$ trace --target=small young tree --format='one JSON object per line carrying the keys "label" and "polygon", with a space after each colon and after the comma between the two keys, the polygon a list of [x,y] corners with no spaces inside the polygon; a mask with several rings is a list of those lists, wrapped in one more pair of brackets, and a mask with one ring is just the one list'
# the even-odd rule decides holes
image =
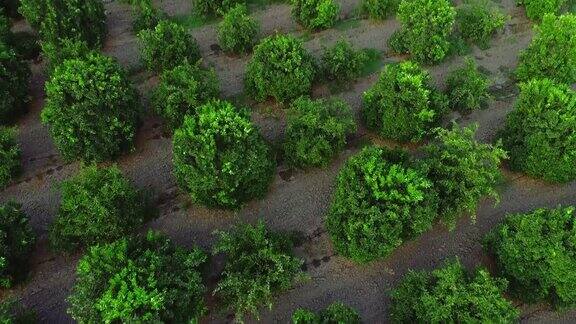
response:
{"label": "small young tree", "polygon": [[572,288],[576,276],[576,247],[573,240],[576,235],[576,215],[574,207],[559,207],[555,209],[539,209],[529,213],[508,215],[502,225],[495,229],[486,237],[485,244],[487,250],[495,257],[499,273],[510,281],[511,291],[516,297],[528,302],[535,303],[543,301],[548,301],[558,308],[576,307],[576,290]]}
{"label": "small young tree", "polygon": [[0,41],[0,125],[6,124],[12,121],[17,116],[23,113],[29,101],[28,89],[31,72],[26,62],[17,57],[16,53],[4,43]]}
{"label": "small young tree", "polygon": [[84,41],[91,49],[98,49],[103,43],[107,33],[106,24],[106,17],[103,2],[100,0],[87,0],[83,1],[73,0],[21,0],[20,11],[33,28],[38,30],[44,47],[45,46],[52,50],[50,58],[57,57],[62,40],[67,40]]}
{"label": "small young tree", "polygon": [[36,238],[34,233],[29,224],[29,219],[21,210],[21,205],[14,202],[9,202],[0,206],[0,288],[9,288],[16,282],[22,279],[27,274],[28,268],[28,263]]}
{"label": "small young tree", "polygon": [[281,102],[289,101],[310,93],[315,76],[315,65],[312,57],[303,46],[302,41],[291,36],[278,34],[268,37],[261,41],[261,43],[255,47],[254,53],[246,69],[245,84],[245,89],[249,96],[258,101],[265,101],[268,97],[272,97]]}
{"label": "small young tree", "polygon": [[568,14],[558,17],[550,14],[545,16],[541,24],[535,27],[535,35],[529,47],[520,54],[519,63],[516,72],[517,78],[522,81],[527,81],[534,78],[549,78],[562,83],[570,85],[576,82],[576,15]]}
{"label": "small young tree", "polygon": [[343,149],[346,143],[346,137],[357,129],[351,109],[343,100],[312,100],[304,97],[296,100],[292,105],[288,114],[284,147],[285,157],[290,165],[303,168],[328,165],[335,155]]}
{"label": "small young tree", "polygon": [[238,208],[244,203],[252,199],[264,196],[271,182],[275,166],[270,150],[257,129],[251,122],[249,113],[243,109],[238,109],[228,102],[215,100],[208,103],[196,109],[196,114],[185,116],[183,125],[175,131],[173,139],[174,161],[174,172],[180,186],[190,195],[193,200],[209,207]]}
{"label": "small young tree", "polygon": [[133,231],[143,224],[151,215],[143,195],[131,185],[116,166],[105,168],[99,168],[95,166],[89,166],[82,169],[76,176],[61,183],[61,201],[57,217],[51,225],[49,235],[51,245],[55,250],[71,252],[80,247],[89,246],[115,240]]}
{"label": "small young tree", "polygon": [[356,51],[348,41],[340,40],[333,46],[324,50],[321,63],[321,70],[324,77],[328,80],[337,82],[341,84],[355,79],[359,77],[362,71],[363,66],[367,59],[366,54],[362,51]]}
{"label": "small young tree", "polygon": [[246,5],[237,5],[226,13],[218,26],[218,40],[220,45],[223,50],[229,53],[243,54],[252,50],[257,40],[260,28],[259,23],[247,13]]}
{"label": "small young tree", "polygon": [[490,81],[488,77],[479,71],[474,59],[467,58],[463,66],[451,72],[446,79],[446,92],[449,98],[450,104],[452,108],[464,113],[483,108],[487,106],[488,102],[491,98],[489,91]]}
{"label": "small young tree", "polygon": [[246,0],[192,0],[194,12],[199,14],[203,16],[212,15],[217,15],[222,16],[232,8],[239,4],[246,5]]}
{"label": "small young tree", "polygon": [[0,189],[5,188],[18,174],[21,168],[21,164],[20,160],[21,152],[20,148],[16,140],[16,129],[12,128],[8,128],[0,126]]}
{"label": "small young tree", "polygon": [[408,61],[398,64],[386,65],[377,83],[363,95],[363,114],[368,127],[386,138],[402,141],[419,141],[437,124],[447,109],[448,101],[446,97],[432,87],[430,75],[415,63]]}
{"label": "small young tree", "polygon": [[520,94],[515,108],[507,117],[505,128],[501,134],[503,141],[504,147],[510,154],[510,166],[513,170],[524,172],[531,176],[554,182],[568,182],[576,179],[576,118],[576,93],[567,86],[556,84],[549,80],[532,80],[520,85]]}
{"label": "small young tree", "polygon": [[506,21],[506,17],[501,10],[496,7],[492,0],[468,0],[463,5],[458,7],[456,19],[458,30],[463,38],[470,43],[477,44],[480,48],[484,49],[488,48],[490,39],[496,31],[503,29]]}
{"label": "small young tree", "polygon": [[212,99],[218,97],[220,92],[218,79],[214,70],[203,69],[198,63],[194,64],[186,62],[185,63],[171,70],[165,71],[161,74],[158,86],[153,93],[152,100],[152,105],[157,113],[163,117],[166,121],[168,127],[171,131],[181,126],[186,114],[194,114],[197,108]]}
{"label": "small young tree", "polygon": [[382,148],[368,147],[346,162],[337,179],[336,191],[326,221],[326,226],[336,251],[340,254],[357,262],[363,263],[386,257],[405,241],[413,238],[430,228],[437,214],[438,198],[431,181],[427,179],[425,171],[416,166],[411,166],[406,153],[401,151],[391,151]]}
{"label": "small young tree", "polygon": [[333,323],[344,324],[361,324],[361,318],[356,310],[340,302],[337,302],[332,304],[318,314],[312,312],[306,309],[299,308],[294,313],[292,317],[292,324],[329,324]]}
{"label": "small young tree", "polygon": [[162,20],[156,25],[154,29],[144,30],[139,33],[138,36],[142,45],[141,53],[142,59],[147,68],[152,71],[159,71],[171,69],[186,62],[195,63],[201,59],[199,48],[195,39],[187,32],[185,28],[172,21],[166,20]]}
{"label": "small young tree", "polygon": [[456,11],[453,6],[451,0],[402,0],[399,6],[398,13],[398,17],[402,25],[402,41],[406,49],[416,61],[423,63],[437,63],[444,59],[450,49],[450,43],[449,38],[452,33],[455,22]]}
{"label": "small young tree", "polygon": [[97,162],[111,159],[132,148],[135,134],[139,119],[140,106],[137,94],[125,74],[124,70],[113,59],[98,53],[88,53],[85,58],[67,60],[55,70],[51,80],[46,83],[46,90],[47,100],[41,115],[42,123],[49,125],[49,130],[57,147],[65,159],[69,161],[77,159]]}
{"label": "small young tree", "polygon": [[79,323],[197,323],[206,311],[204,300],[205,287],[202,282],[201,269],[207,260],[207,255],[196,246],[188,250],[178,247],[163,235],[150,231],[147,235],[124,238],[109,244],[98,245],[91,247],[78,263],[76,283],[68,300],[70,307],[67,312]]}
{"label": "small young tree", "polygon": [[225,253],[226,261],[220,281],[215,289],[214,294],[221,299],[224,306],[235,313],[236,320],[241,322],[244,315],[251,314],[258,318],[260,307],[265,306],[272,309],[274,296],[291,288],[298,281],[304,278],[301,268],[304,262],[292,254],[293,245],[292,241],[287,235],[268,230],[262,221],[255,225],[239,225],[230,232],[217,231],[218,239],[213,251],[214,254]]}
{"label": "small young tree", "polygon": [[446,263],[448,264],[431,272],[409,272],[397,287],[391,293],[392,303],[390,311],[392,323],[418,323],[422,322],[437,323],[513,323],[518,320],[519,312],[503,295],[508,283],[505,279],[491,277],[488,271],[484,269],[477,269],[474,274],[468,274],[459,261]]}
{"label": "small young tree", "polygon": [[501,161],[507,157],[506,153],[501,147],[501,143],[494,145],[478,143],[474,138],[477,126],[461,128],[455,124],[452,130],[439,129],[434,142],[425,147],[427,155],[425,162],[429,169],[429,175],[439,196],[439,213],[442,219],[449,227],[453,228],[459,215],[465,212],[475,214],[480,199],[485,196],[489,196],[498,200],[499,196],[496,187],[502,175],[499,169]]}
{"label": "small young tree", "polygon": [[565,0],[516,0],[516,5],[524,5],[526,9],[526,13],[529,18],[533,20],[542,20],[546,14],[557,14],[565,3],[568,2]]}
{"label": "small young tree", "polygon": [[383,20],[389,17],[397,12],[398,6],[401,0],[363,0],[362,4],[362,8],[363,12],[367,13],[370,18],[379,20]]}
{"label": "small young tree", "polygon": [[326,29],[332,27],[339,17],[340,11],[340,6],[333,1],[335,0],[291,0],[292,4],[292,14],[296,21],[309,30],[313,30]]}

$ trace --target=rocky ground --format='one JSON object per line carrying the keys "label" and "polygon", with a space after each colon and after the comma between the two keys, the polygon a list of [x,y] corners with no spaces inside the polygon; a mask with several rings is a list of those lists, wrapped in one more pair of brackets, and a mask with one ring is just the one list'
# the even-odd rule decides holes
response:
{"label": "rocky ground", "polygon": [[[115,161],[135,185],[154,194],[161,216],[147,226],[161,231],[183,246],[197,244],[209,250],[214,238],[212,232],[217,229],[225,229],[237,222],[253,222],[262,218],[272,229],[302,232],[307,239],[297,248],[297,254],[305,259],[310,279],[278,297],[274,309],[262,311],[262,322],[288,322],[292,312],[299,306],[317,310],[339,300],[356,308],[367,323],[387,323],[388,290],[394,287],[409,269],[431,269],[440,265],[448,258],[457,257],[469,268],[481,265],[490,267],[490,261],[482,250],[481,241],[485,233],[495,226],[509,213],[528,211],[537,207],[576,204],[576,182],[563,185],[549,185],[503,169],[507,180],[501,187],[502,198],[499,204],[488,200],[481,202],[475,221],[464,217],[452,233],[439,224],[418,239],[404,245],[385,260],[361,266],[335,255],[324,227],[324,215],[329,205],[337,173],[345,160],[369,140],[380,141],[361,127],[341,156],[329,168],[306,171],[294,171],[280,165],[269,193],[265,199],[248,203],[239,213],[210,210],[190,204],[184,194],[177,188],[172,174],[171,139],[163,133],[161,119],[148,114],[139,132],[135,151]],[[73,321],[66,313],[66,298],[75,280],[75,266],[81,254],[56,256],[47,249],[47,228],[56,213],[59,200],[58,183],[74,174],[80,168],[78,163],[64,164],[55,149],[46,128],[38,121],[44,98],[43,85],[45,80],[42,61],[33,64],[32,101],[29,112],[19,122],[24,172],[21,179],[0,193],[0,202],[14,199],[22,204],[40,238],[32,262],[32,270],[29,280],[15,289],[14,294],[26,305],[37,311],[41,321],[47,323],[64,323]],[[506,115],[512,109],[517,92],[509,77],[517,62],[519,51],[528,45],[532,36],[532,25],[526,18],[522,9],[516,7],[513,0],[502,0],[499,4],[511,17],[504,31],[494,39],[489,50],[474,48],[471,54],[494,82],[495,99],[487,109],[464,116],[453,114],[448,118],[463,124],[479,123],[479,140],[491,141],[502,126]],[[261,23],[264,36],[279,32],[292,33],[306,40],[305,46],[318,57],[323,48],[344,37],[360,48],[375,48],[383,53],[383,64],[403,59],[388,55],[387,40],[400,25],[395,19],[379,22],[353,19],[359,0],[338,0],[343,9],[342,18],[348,20],[333,29],[309,35],[291,20],[289,5],[277,4],[255,9],[254,15]],[[106,5],[108,18],[109,35],[103,50],[127,68],[142,94],[144,100],[157,81],[156,77],[142,70],[137,39],[131,31],[131,10],[129,6],[108,1]],[[248,57],[230,57],[221,53],[217,45],[215,27],[213,23],[190,30],[198,42],[206,64],[214,67],[220,79],[223,96],[242,103],[243,76]],[[268,103],[253,107],[253,118],[269,141],[275,142],[282,138],[284,113],[281,107]],[[522,322],[576,322],[576,311],[555,314],[544,305],[528,306],[516,303],[522,308]],[[376,81],[378,75],[376,71],[352,85],[350,89],[335,95],[349,102],[357,113],[360,108],[362,93]],[[453,57],[436,66],[427,67],[440,88],[447,73],[461,64],[463,57]],[[156,4],[172,16],[183,16],[191,12],[190,0],[164,0]],[[230,321],[230,314],[212,311],[203,321],[217,323]],[[207,275],[210,286],[214,284],[222,260],[214,259]],[[314,88],[314,96],[325,96],[331,94],[327,85]],[[15,28],[27,28],[20,21]]]}

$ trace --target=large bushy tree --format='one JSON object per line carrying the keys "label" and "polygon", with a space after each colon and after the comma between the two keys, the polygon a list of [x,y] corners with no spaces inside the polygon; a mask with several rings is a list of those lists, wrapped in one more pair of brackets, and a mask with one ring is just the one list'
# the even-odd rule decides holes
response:
{"label": "large bushy tree", "polygon": [[141,108],[137,94],[127,77],[124,70],[111,58],[92,51],[82,58],[67,60],[55,70],[52,77],[46,84],[46,103],[41,116],[43,123],[48,125],[50,133],[58,149],[66,160],[103,161],[118,157],[122,152],[132,149]]}
{"label": "large bushy tree", "polygon": [[429,73],[413,62],[407,61],[402,63],[387,65],[382,72],[376,84],[363,94],[363,113],[367,126],[383,137],[401,141],[419,141],[435,126],[437,125],[447,108],[448,102],[447,98],[433,87]]}
{"label": "large bushy tree", "polygon": [[514,170],[524,172],[531,176],[554,182],[566,182],[576,179],[576,112],[576,92],[570,89],[568,85],[557,84],[547,79],[533,80],[520,85],[520,94],[514,110],[508,115],[502,135],[504,147],[510,154],[510,167]]}
{"label": "large bushy tree", "polygon": [[29,218],[21,210],[21,205],[14,202],[9,202],[0,205],[0,288],[9,288],[16,282],[22,279],[26,275],[29,265],[29,260],[36,237],[32,229],[29,224]]}
{"label": "large bushy tree", "polygon": [[24,112],[29,101],[29,80],[31,75],[31,71],[26,62],[18,57],[14,50],[4,43],[0,41],[0,125],[6,124],[13,121],[16,116],[20,115]]}
{"label": "large bushy tree", "polygon": [[572,14],[567,14],[558,17],[548,13],[544,18],[541,24],[534,27],[535,33],[531,43],[527,49],[521,52],[516,73],[517,78],[522,81],[528,81],[534,78],[548,78],[552,80],[570,85],[576,82],[576,15]]}
{"label": "large bushy tree", "polygon": [[21,155],[21,150],[16,140],[17,129],[0,126],[0,189],[4,188],[17,176],[21,169],[21,163],[20,159]]}
{"label": "large bushy tree", "polygon": [[451,0],[402,0],[398,9],[398,18],[402,25],[401,34],[400,38],[404,48],[409,52],[414,60],[423,63],[437,63],[445,58],[450,49],[451,45],[449,39],[452,33],[455,23],[456,11]]}
{"label": "large bushy tree", "polygon": [[502,178],[499,167],[501,163],[507,156],[500,143],[493,145],[480,143],[474,138],[477,126],[464,128],[454,125],[452,130],[439,129],[433,142],[425,147],[426,157],[425,161],[429,170],[429,177],[433,181],[435,190],[439,193],[439,213],[442,219],[449,227],[453,228],[458,217],[465,212],[475,214],[480,199],[485,196],[500,199],[496,187]]}
{"label": "large bushy tree", "polygon": [[98,0],[21,0],[21,4],[20,11],[33,28],[38,30],[41,38],[44,51],[50,60],[59,60],[61,46],[63,41],[68,40],[81,41],[86,43],[90,48],[95,49],[100,48],[103,43],[107,33],[106,24],[106,18],[103,1]]}
{"label": "large bushy tree", "polygon": [[486,269],[478,269],[473,273],[468,273],[460,263],[456,261],[447,263],[446,265],[431,272],[421,271],[408,273],[397,287],[391,292],[392,304],[390,310],[392,323],[418,323],[422,322],[433,323],[512,323],[518,320],[519,312],[503,295],[507,287],[507,280],[499,278],[493,278]]}
{"label": "large bushy tree", "polygon": [[542,20],[546,14],[558,14],[563,5],[567,3],[567,0],[516,0],[516,5],[524,5],[526,9],[526,13],[529,18],[535,20]]}
{"label": "large bushy tree", "polygon": [[291,0],[292,6],[292,14],[296,21],[308,29],[313,30],[325,29],[332,27],[339,17],[340,11],[340,6],[332,0]]}
{"label": "large bushy tree", "polygon": [[261,220],[257,225],[239,225],[230,231],[217,231],[218,239],[213,251],[214,254],[225,253],[226,259],[221,279],[214,292],[221,300],[224,306],[235,313],[236,320],[241,321],[245,315],[253,315],[258,318],[260,307],[265,306],[272,309],[274,296],[293,287],[296,282],[304,278],[301,268],[304,261],[292,255],[293,243],[291,238],[287,234],[270,231]]}
{"label": "large bushy tree", "polygon": [[56,219],[51,225],[49,238],[53,249],[60,251],[72,251],[79,247],[88,246],[113,241],[133,231],[140,226],[152,215],[142,194],[132,186],[116,166],[101,168],[94,166],[84,167],[76,176],[61,183],[61,201]]}
{"label": "large bushy tree", "polygon": [[298,167],[326,166],[344,147],[346,143],[346,137],[357,130],[352,111],[348,104],[340,100],[312,100],[308,98],[299,98],[292,105],[288,113],[284,147],[285,157],[289,164]]}
{"label": "large bushy tree", "polygon": [[260,44],[255,47],[253,55],[247,67],[245,79],[245,89],[249,96],[258,101],[264,101],[270,97],[272,97],[281,102],[286,102],[310,93],[315,76],[315,65],[312,57],[303,46],[302,41],[291,36],[281,34],[270,36],[262,40]]}
{"label": "large bushy tree", "polygon": [[238,109],[228,102],[215,100],[199,107],[194,115],[187,115],[182,126],[175,131],[173,139],[174,149],[174,172],[180,186],[190,195],[193,200],[209,207],[238,208],[244,203],[252,199],[264,196],[271,182],[275,164],[272,158],[270,150],[258,130],[251,122],[249,113],[243,109]]}
{"label": "large bushy tree", "polygon": [[531,212],[508,215],[502,225],[492,231],[486,238],[485,247],[495,257],[498,271],[503,276],[509,280],[511,292],[517,297],[525,301],[535,303],[543,301],[550,302],[559,308],[576,307],[576,290],[573,285],[576,280],[576,245],[574,241],[576,234],[576,213],[574,207],[560,207],[553,209],[538,209]]}
{"label": "large bushy tree", "polygon": [[327,216],[326,225],[336,251],[340,254],[357,262],[366,262],[385,257],[404,242],[431,228],[437,214],[438,197],[433,188],[433,183],[427,178],[424,170],[409,161],[406,151],[391,151],[384,148],[368,147],[348,160],[338,175],[335,194]]}
{"label": "large bushy tree", "polygon": [[160,81],[152,96],[152,105],[157,113],[165,119],[168,128],[172,130],[182,126],[185,114],[194,114],[198,107],[217,97],[220,93],[218,77],[213,69],[204,69],[198,63],[194,64],[186,62],[174,68],[163,72],[160,77]]}
{"label": "large bushy tree", "polygon": [[187,62],[194,64],[201,59],[200,51],[197,42],[188,32],[184,27],[172,21],[166,20],[162,20],[152,29],[146,29],[137,34],[142,45],[141,50],[142,61],[149,70],[156,71],[160,71],[172,69]]}
{"label": "large bushy tree", "polygon": [[222,21],[218,25],[218,40],[220,45],[223,50],[229,53],[235,53],[242,54],[251,51],[257,40],[260,30],[260,25],[254,18],[249,15],[245,6],[241,5],[237,5],[228,11],[224,16]]}
{"label": "large bushy tree", "polygon": [[208,257],[200,248],[182,249],[160,234],[151,231],[146,235],[124,238],[112,243],[92,246],[78,263],[76,283],[68,300],[70,306],[67,312],[80,323],[198,323],[199,319],[206,311],[204,300],[205,287],[202,281],[201,270]]}

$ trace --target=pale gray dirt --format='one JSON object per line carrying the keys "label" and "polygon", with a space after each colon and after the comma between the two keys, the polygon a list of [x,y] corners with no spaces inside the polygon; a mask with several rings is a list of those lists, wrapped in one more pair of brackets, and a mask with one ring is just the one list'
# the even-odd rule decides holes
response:
{"label": "pale gray dirt", "polygon": [[[291,172],[281,165],[269,193],[265,199],[249,203],[238,213],[206,209],[190,205],[183,193],[179,191],[171,174],[171,139],[163,135],[161,119],[147,115],[139,132],[135,151],[116,161],[125,173],[138,187],[152,192],[157,199],[160,217],[147,226],[163,232],[185,247],[197,244],[209,250],[214,238],[212,232],[217,229],[225,229],[237,222],[254,222],[262,217],[272,229],[303,232],[307,239],[297,250],[297,254],[305,259],[310,280],[279,296],[272,311],[262,310],[262,322],[287,322],[296,307],[307,307],[317,311],[338,299],[356,308],[367,323],[387,323],[388,292],[409,269],[431,269],[440,265],[448,258],[459,257],[466,266],[490,265],[490,261],[482,251],[481,240],[484,234],[499,223],[507,213],[527,211],[537,207],[576,203],[576,182],[560,186],[549,185],[507,171],[500,204],[495,206],[493,201],[482,201],[474,224],[469,218],[462,219],[452,233],[439,224],[418,239],[405,244],[386,260],[361,266],[335,255],[323,226],[324,215],[329,205],[337,172],[347,157],[355,153],[363,137],[381,144],[391,144],[376,138],[361,127],[355,139],[334,163],[327,169]],[[23,150],[23,175],[18,181],[0,193],[0,202],[14,199],[21,202],[40,238],[32,260],[32,272],[29,281],[13,290],[13,294],[26,305],[37,311],[41,321],[47,323],[70,323],[65,300],[75,280],[74,271],[79,255],[56,256],[47,249],[46,231],[57,210],[59,199],[57,184],[75,173],[79,167],[78,163],[66,164],[60,158],[51,141],[46,128],[38,120],[44,102],[42,64],[33,66],[34,74],[31,87],[33,98],[29,113],[19,121],[20,133],[19,140]],[[511,17],[504,32],[496,37],[489,50],[474,49],[472,55],[503,91],[489,108],[466,116],[452,114],[451,118],[463,124],[479,123],[478,139],[490,142],[502,125],[506,115],[513,107],[516,87],[510,86],[509,73],[516,66],[518,52],[529,44],[532,35],[531,26],[521,9],[515,7],[514,0],[502,0],[501,5]],[[373,48],[387,52],[386,40],[400,26],[394,18],[381,23],[363,19],[347,28],[333,29],[309,35],[290,19],[290,7],[281,3],[254,11],[254,15],[261,23],[264,36],[284,31],[306,38],[306,47],[319,57],[323,47],[345,37],[358,47]],[[143,102],[158,80],[153,75],[142,71],[137,40],[131,31],[131,8],[115,3],[107,3],[109,36],[104,48],[105,53],[114,57],[131,72],[134,81],[143,95]],[[214,67],[220,78],[223,96],[236,99],[241,97],[243,76],[248,57],[228,57],[213,50],[216,39],[215,25],[211,24],[191,31],[199,43],[206,64]],[[284,126],[282,109],[271,103],[257,105],[252,116],[268,140],[277,141],[281,139]],[[544,307],[519,305],[523,310],[522,321],[532,323],[575,322],[576,312],[556,314]],[[378,79],[375,73],[356,82],[351,89],[336,95],[349,102],[358,114],[362,93]],[[462,62],[462,58],[450,58],[440,65],[428,68],[438,85],[442,86],[446,74]],[[190,1],[167,0],[156,3],[172,16],[185,14],[191,11]],[[213,310],[203,321],[216,323],[230,321],[230,316]],[[340,1],[343,8],[342,17],[352,17],[358,0]],[[223,262],[218,258],[212,263],[208,281],[212,287]],[[326,86],[317,86],[314,95],[329,95]],[[403,60],[384,54],[384,62]],[[26,28],[21,21],[16,28]]]}

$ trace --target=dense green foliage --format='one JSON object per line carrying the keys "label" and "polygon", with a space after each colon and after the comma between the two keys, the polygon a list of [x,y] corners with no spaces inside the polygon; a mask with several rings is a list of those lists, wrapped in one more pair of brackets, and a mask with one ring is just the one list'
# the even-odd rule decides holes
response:
{"label": "dense green foliage", "polygon": [[133,22],[133,31],[137,34],[141,32],[142,30],[153,29],[157,26],[159,22],[165,18],[165,14],[159,10],[155,8],[152,0],[135,0],[133,4],[133,10],[135,14],[135,18]]}
{"label": "dense green foliage", "polygon": [[298,23],[299,23],[306,28],[312,30],[326,29],[332,27],[339,17],[340,11],[340,6],[332,0],[291,0],[292,6],[292,14]]}
{"label": "dense green foliage", "polygon": [[491,97],[489,93],[490,81],[488,77],[480,72],[474,60],[469,57],[465,62],[464,66],[453,71],[447,76],[446,83],[446,92],[449,98],[450,104],[452,108],[464,113],[479,109],[486,107]]}
{"label": "dense green foliage", "polygon": [[356,310],[339,302],[337,302],[328,306],[328,307],[317,314],[305,309],[300,308],[295,311],[292,317],[292,323],[295,324],[361,324],[361,318]]}
{"label": "dense green foliage", "polygon": [[56,47],[53,43],[42,44],[42,50],[43,54],[48,60],[48,74],[52,74],[57,67],[63,64],[64,61],[71,59],[85,59],[89,54],[93,52],[85,41],[80,41],[72,39],[62,39]]}
{"label": "dense green foliage", "polygon": [[346,137],[357,130],[352,111],[348,104],[341,100],[313,100],[303,97],[296,100],[292,105],[288,114],[284,147],[285,157],[289,164],[298,167],[326,166],[344,147],[346,143]]}
{"label": "dense green foliage", "polygon": [[310,93],[315,75],[315,65],[312,56],[304,49],[302,41],[291,36],[279,34],[268,37],[262,40],[260,44],[255,47],[254,53],[247,67],[245,79],[245,88],[248,95],[258,101],[265,101],[268,97],[272,97],[281,102],[289,101]]}
{"label": "dense green foliage", "polygon": [[241,322],[244,315],[251,314],[258,318],[259,313],[258,309],[262,306],[272,309],[274,296],[293,287],[296,282],[304,278],[301,268],[303,264],[302,260],[294,256],[292,252],[293,246],[292,240],[284,234],[271,231],[267,229],[262,221],[255,225],[239,225],[230,232],[218,231],[218,240],[213,250],[214,254],[225,253],[226,259],[221,279],[214,292],[221,300],[224,306],[235,313],[236,320]]}
{"label": "dense green foliage", "polygon": [[41,38],[44,51],[48,53],[47,57],[51,60],[54,59],[60,60],[58,55],[63,41],[66,40],[83,41],[91,48],[96,49],[100,47],[103,43],[107,33],[106,26],[106,17],[103,2],[99,0],[21,0],[21,4],[20,11],[26,19],[34,28],[38,30]]}
{"label": "dense green foliage", "polygon": [[546,14],[557,14],[565,3],[568,2],[565,0],[516,0],[516,5],[524,5],[526,9],[526,13],[529,18],[533,20],[542,20]]}
{"label": "dense green foliage", "polygon": [[1,303],[0,301],[0,323],[5,324],[33,324],[38,323],[37,317],[35,312],[28,309],[23,306],[14,299],[10,297],[5,297]]}
{"label": "dense green foliage", "polygon": [[402,63],[386,65],[377,83],[370,89],[364,93],[363,102],[363,114],[368,128],[378,132],[382,136],[386,138],[403,141],[419,141],[436,125],[446,110],[448,102],[447,98],[431,86],[431,79],[428,73],[415,63],[407,61]]}
{"label": "dense green foliage", "polygon": [[396,13],[400,0],[363,0],[362,5],[362,10],[367,13],[370,18],[374,19],[383,20]]}
{"label": "dense green foliage", "polygon": [[152,98],[152,105],[157,113],[163,117],[166,121],[168,128],[172,130],[181,126],[186,114],[194,114],[197,108],[206,103],[211,99],[218,97],[219,93],[219,86],[218,79],[214,70],[203,69],[199,64],[193,64],[186,62],[182,65],[178,66],[171,70],[165,71],[161,74],[158,86],[154,92]]}
{"label": "dense green foliage", "polygon": [[4,9],[0,7],[0,42],[6,44],[8,40],[11,33],[10,27],[11,28],[9,19],[6,15]]}
{"label": "dense green foliage", "polygon": [[321,61],[321,70],[324,77],[328,80],[337,82],[341,84],[354,79],[358,78],[361,74],[364,65],[367,59],[367,55],[362,51],[355,50],[349,42],[344,40],[339,40],[335,45],[324,50]]}
{"label": "dense green foliage", "polygon": [[12,49],[2,42],[0,42],[0,125],[10,122],[17,116],[23,113],[29,100],[28,90],[29,80],[31,73],[29,68],[26,62],[20,59]]}
{"label": "dense green foliage", "polygon": [[185,116],[183,126],[176,130],[173,138],[174,150],[174,172],[179,184],[191,197],[195,201],[210,207],[238,208],[244,203],[252,199],[264,196],[271,182],[275,166],[270,150],[257,129],[251,122],[249,112],[243,109],[238,109],[228,102],[215,100],[208,103],[196,109],[196,114]]}
{"label": "dense green foliage", "polygon": [[218,38],[219,44],[224,51],[230,53],[240,53],[242,54],[251,51],[257,41],[260,28],[259,23],[249,15],[245,6],[241,5],[237,5],[226,13],[218,26]]}
{"label": "dense green foliage", "polygon": [[576,215],[574,207],[559,207],[555,209],[539,209],[529,213],[508,215],[501,226],[493,230],[486,238],[486,246],[489,252],[495,256],[499,273],[510,281],[511,291],[517,297],[528,302],[536,302],[547,301],[560,308],[576,306],[576,291],[573,286],[576,279],[576,246],[573,241],[576,236]]}
{"label": "dense green foliage", "polygon": [[517,70],[516,75],[521,81],[527,81],[533,78],[549,78],[561,83],[571,84],[576,82],[576,15],[570,14],[558,17],[551,15],[546,15],[540,25],[535,27],[535,34],[529,47],[521,53]]}
{"label": "dense green foliage", "polygon": [[218,15],[222,16],[229,10],[238,4],[246,5],[246,0],[192,0],[194,12],[203,15]]}
{"label": "dense green foliage", "polygon": [[198,323],[198,319],[205,313],[206,309],[203,298],[205,288],[202,282],[201,268],[207,260],[206,253],[195,247],[189,250],[178,247],[167,238],[157,233],[150,232],[145,236],[128,237],[109,244],[93,246],[79,262],[77,268],[77,280],[72,293],[68,300],[70,307],[68,311],[74,319],[80,323]]}
{"label": "dense green foliage", "polygon": [[513,307],[512,303],[504,298],[503,294],[507,286],[507,280],[491,277],[488,271],[484,269],[477,269],[474,274],[469,274],[460,263],[457,261],[448,263],[441,268],[436,269],[431,272],[411,272],[407,274],[397,288],[391,292],[392,302],[390,312],[393,323],[515,323],[519,316],[519,311]]}
{"label": "dense green foliage", "polygon": [[80,247],[94,245],[100,243],[113,241],[133,231],[145,222],[150,215],[150,211],[142,194],[132,186],[119,169],[115,166],[104,168],[99,168],[95,166],[84,167],[76,176],[61,183],[60,187],[61,193],[61,200],[57,216],[51,225],[49,236],[52,247],[59,251],[72,251]]}
{"label": "dense green foliage", "polygon": [[28,269],[28,263],[36,237],[32,229],[29,224],[29,218],[22,212],[19,204],[13,202],[0,205],[0,288],[10,288],[15,281],[22,280]]}
{"label": "dense green foliage", "polygon": [[97,53],[88,53],[85,58],[68,60],[56,68],[51,79],[46,84],[46,103],[41,115],[43,123],[48,125],[52,138],[60,152],[66,160],[102,161],[117,157],[124,151],[132,148],[140,112],[140,106],[136,91],[127,78],[123,69],[113,59]]}
{"label": "dense green foliage", "polygon": [[449,39],[455,23],[456,10],[450,0],[402,0],[398,9],[398,18],[402,24],[402,41],[406,49],[412,56],[414,60],[424,63],[436,63],[444,59],[451,47]]}
{"label": "dense green foliage", "polygon": [[477,126],[461,128],[455,124],[452,130],[438,129],[435,140],[424,149],[427,154],[425,161],[429,170],[429,177],[434,184],[435,189],[439,195],[439,214],[443,221],[450,227],[454,227],[458,216],[464,212],[475,213],[480,199],[486,195],[498,199],[499,197],[496,187],[502,177],[499,168],[501,161],[507,157],[506,153],[501,147],[501,143],[494,145],[478,143],[474,138]]}
{"label": "dense green foliage", "polygon": [[21,161],[20,163],[21,151],[16,139],[16,129],[0,126],[0,189],[5,187],[17,176],[21,169]]}
{"label": "dense green foliage", "polygon": [[383,148],[368,147],[348,160],[338,176],[335,195],[327,217],[326,225],[336,251],[340,254],[357,262],[366,262],[385,257],[404,242],[431,228],[437,212],[438,198],[433,188],[433,183],[427,179],[425,171],[409,162],[406,152],[388,150]]}
{"label": "dense green foliage", "polygon": [[167,20],[162,20],[154,28],[141,31],[138,36],[142,44],[141,53],[142,59],[144,63],[149,70],[159,71],[171,69],[186,62],[195,63],[202,58],[201,57],[198,45],[196,41],[187,31],[184,27],[174,22]]}
{"label": "dense green foliage", "polygon": [[496,6],[491,0],[468,0],[463,5],[458,7],[456,16],[457,26],[461,36],[470,43],[476,44],[481,48],[486,49],[492,36],[497,31],[503,29],[506,20],[506,16]]}
{"label": "dense green foliage", "polygon": [[520,85],[521,92],[515,108],[508,116],[502,136],[505,149],[510,153],[510,166],[513,170],[522,171],[531,176],[554,182],[567,182],[576,179],[576,118],[576,93],[567,86],[556,84],[549,80],[533,80]]}

